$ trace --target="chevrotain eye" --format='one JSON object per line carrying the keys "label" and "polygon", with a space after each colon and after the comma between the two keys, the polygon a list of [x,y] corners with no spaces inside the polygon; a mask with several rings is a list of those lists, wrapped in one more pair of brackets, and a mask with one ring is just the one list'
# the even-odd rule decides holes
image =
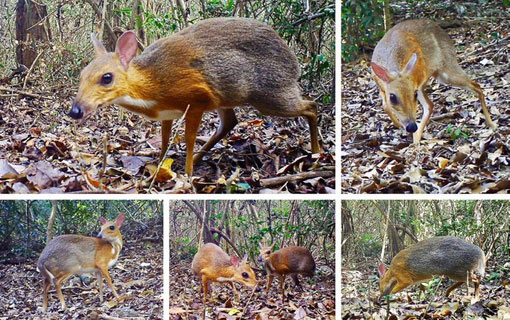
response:
{"label": "chevrotain eye", "polygon": [[243,272],[242,274],[243,278],[249,278],[249,274],[248,276],[247,272]]}
{"label": "chevrotain eye", "polygon": [[107,73],[103,75],[101,79],[101,83],[102,85],[106,85],[110,84],[113,80],[113,75],[111,73]]}
{"label": "chevrotain eye", "polygon": [[272,251],[267,251],[266,254],[270,254],[271,252]]}
{"label": "chevrotain eye", "polygon": [[390,95],[390,99],[391,103],[395,105],[398,104],[397,98],[395,94],[391,93]]}
{"label": "chevrotain eye", "polygon": [[111,230],[115,230],[115,227],[114,226],[110,226],[109,229]]}

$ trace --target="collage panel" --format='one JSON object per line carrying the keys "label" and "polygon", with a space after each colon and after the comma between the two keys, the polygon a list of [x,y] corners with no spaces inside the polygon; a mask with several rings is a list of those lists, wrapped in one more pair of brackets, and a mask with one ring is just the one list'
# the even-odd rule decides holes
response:
{"label": "collage panel", "polygon": [[342,319],[510,319],[510,313],[510,215],[510,201],[506,200],[343,200],[341,204],[342,228],[342,287],[341,291]]}
{"label": "collage panel", "polygon": [[0,200],[0,319],[163,319],[163,201],[134,200]]}
{"label": "collage panel", "polygon": [[167,193],[334,193],[336,181],[335,40],[335,1],[205,0],[173,0],[63,1],[5,0],[0,9],[0,84],[0,192],[28,194],[49,193],[119,193],[142,194]]}
{"label": "collage panel", "polygon": [[508,1],[493,0],[481,1],[343,1],[341,12],[342,36],[342,72],[341,139],[342,170],[341,177],[342,193],[451,194],[510,193],[510,177],[508,169],[510,161],[510,104],[509,41],[510,13]]}
{"label": "collage panel", "polygon": [[188,201],[170,201],[169,221],[170,225],[170,319],[335,319],[335,202],[324,200],[303,201],[295,200],[192,200]]}

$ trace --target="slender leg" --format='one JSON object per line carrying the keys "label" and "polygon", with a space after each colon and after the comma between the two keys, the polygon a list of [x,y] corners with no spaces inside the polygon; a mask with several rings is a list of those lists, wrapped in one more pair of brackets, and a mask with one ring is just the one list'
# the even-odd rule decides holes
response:
{"label": "slender leg", "polygon": [[295,274],[290,274],[290,276],[292,279],[296,287],[300,289],[301,291],[302,289],[302,287],[300,283],[298,278],[298,274],[294,273]]}
{"label": "slender leg", "polygon": [[413,135],[413,143],[418,144],[422,138],[423,132],[429,121],[434,109],[434,106],[424,91],[422,87],[421,89],[418,90],[418,99],[423,108],[423,115],[418,129]]}
{"label": "slender leg", "polygon": [[474,295],[475,293],[475,298],[478,302],[479,298],[480,283],[480,279],[476,278],[477,279],[472,279],[473,282],[475,286],[475,290]]}
{"label": "slender leg", "polygon": [[285,300],[285,296],[284,292],[285,288],[285,276],[286,278],[285,274],[281,274],[283,275],[280,275],[280,282],[282,298],[282,302],[286,301]]}
{"label": "slender leg", "polygon": [[306,112],[304,115],[308,122],[310,131],[311,147],[313,153],[319,153],[321,149],[318,140],[318,132],[317,109],[317,105],[314,101],[310,101],[302,100],[301,102]]}
{"label": "slender leg", "polygon": [[105,278],[108,285],[111,289],[114,295],[118,300],[119,296],[113,284],[111,277],[106,266],[106,267],[100,267],[98,268],[102,276]]}
{"label": "slender leg", "polygon": [[234,293],[234,299],[235,301],[239,301],[239,300],[238,297],[239,299],[238,295],[235,285],[233,281],[230,281],[230,284]]}
{"label": "slender leg", "polygon": [[202,283],[204,296],[203,300],[204,302],[204,306],[207,302],[208,286],[208,280],[204,275],[202,278]]}
{"label": "slender leg", "polygon": [[235,113],[233,109],[218,109],[217,111],[220,121],[219,125],[215,133],[200,150],[199,152],[194,155],[193,159],[193,163],[196,164],[200,161],[207,151],[209,151],[216,143],[222,139],[235,127],[238,122]]}
{"label": "slender leg", "polygon": [[64,298],[62,292],[61,288],[62,284],[66,277],[62,277],[55,279],[55,288],[59,299],[61,303],[62,309],[62,310],[66,310],[66,306]]}
{"label": "slender leg", "polygon": [[497,126],[493,122],[490,115],[486,105],[485,97],[481,88],[475,81],[471,80],[463,70],[458,66],[452,66],[451,70],[447,70],[439,75],[441,81],[450,85],[462,88],[467,89],[477,94],[480,100],[482,107],[482,109],[487,125],[491,128],[495,129]]}
{"label": "slender leg", "polygon": [[48,303],[48,290],[51,284],[50,280],[46,278],[44,278],[43,291],[43,307],[45,312],[47,311]]}
{"label": "slender leg", "polygon": [[162,145],[160,153],[160,161],[163,160],[167,150],[172,129],[173,120],[164,120],[161,122],[162,128],[161,126]]}
{"label": "slender leg", "polygon": [[266,295],[268,294],[274,277],[272,273],[268,272],[267,286],[266,289]]}
{"label": "slender leg", "polygon": [[470,86],[469,88],[476,93],[477,93],[480,100],[482,106],[482,110],[487,124],[490,128],[494,129],[498,128],[497,127],[492,120],[490,114],[486,105],[485,97],[481,88],[476,82],[472,81],[470,82]]}
{"label": "slender leg", "polygon": [[102,304],[103,300],[103,281],[102,276],[100,272],[96,272],[99,289],[100,301]]}
{"label": "slender leg", "polygon": [[447,289],[445,295],[448,296],[449,296],[450,293],[455,289],[464,283],[464,281],[458,281]]}
{"label": "slender leg", "polygon": [[188,176],[191,177],[193,173],[193,155],[194,147],[199,126],[201,122],[203,113],[202,110],[193,111],[189,110],[185,120],[186,121],[185,130],[186,155],[186,167],[185,171]]}

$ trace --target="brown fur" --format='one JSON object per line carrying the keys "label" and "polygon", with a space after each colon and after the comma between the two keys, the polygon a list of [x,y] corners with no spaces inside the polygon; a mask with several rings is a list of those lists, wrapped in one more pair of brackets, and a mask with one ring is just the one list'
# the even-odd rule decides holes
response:
{"label": "brown fur", "polygon": [[[44,279],[43,294],[43,307],[46,312],[48,304],[48,290],[52,283],[55,287],[62,307],[65,311],[66,306],[61,289],[62,284],[72,275],[87,272],[96,272],[98,277],[100,300],[103,301],[102,278],[104,277],[116,297],[118,297],[108,270],[110,262],[118,257],[122,246],[122,236],[119,229],[124,219],[123,214],[114,221],[109,221],[103,220],[103,225],[100,234],[101,238],[90,237],[78,235],[62,235],[57,237],[50,241],[41,254],[38,263],[38,270]],[[110,230],[111,226],[115,230]]]}
{"label": "brown fur", "polygon": [[282,296],[282,300],[285,300],[284,288],[285,278],[289,274],[297,287],[301,287],[298,278],[298,273],[309,277],[313,277],[316,267],[315,262],[310,252],[307,248],[296,246],[290,246],[282,248],[272,253],[274,245],[268,246],[270,247],[261,246],[260,251],[260,257],[264,262],[268,278],[266,290],[266,294],[268,293],[272,283],[273,278],[275,274],[279,276]]}
{"label": "brown fur", "polygon": [[[296,57],[272,28],[255,20],[243,18],[214,18],[201,21],[173,35],[156,41],[141,54],[132,60],[127,68],[122,65],[118,53],[104,53],[100,43],[94,43],[99,56],[83,70],[80,79],[80,87],[73,108],[81,109],[86,117],[100,105],[107,104],[122,96],[128,95],[136,99],[155,101],[155,105],[148,108],[124,104],[124,108],[144,115],[155,120],[162,110],[179,110],[183,112],[189,107],[186,117],[186,173],[192,175],[193,163],[193,149],[198,129],[204,112],[250,104],[263,114],[286,117],[304,116],[308,121],[311,132],[312,152],[319,152],[316,102],[302,100],[298,83],[299,69]],[[233,128],[237,122],[234,112],[217,111],[220,115],[220,124],[217,132],[195,157],[194,162],[199,161],[204,154]],[[106,87],[100,83],[101,77],[108,72],[114,74],[114,84]],[[170,122],[164,126],[163,137],[168,137],[172,119],[159,119]],[[166,152],[168,141],[163,138],[162,155]]]}
{"label": "brown fur", "polygon": [[218,246],[212,243],[207,243],[201,247],[195,255],[192,262],[192,269],[195,275],[201,278],[201,281],[204,294],[203,300],[204,304],[204,309],[207,302],[208,287],[210,282],[228,282],[232,287],[235,296],[238,296],[233,282],[237,282],[252,288],[257,284],[256,276],[252,269],[246,261],[246,257],[237,265],[233,264],[234,257],[230,257]]}
{"label": "brown fur", "polygon": [[447,295],[455,288],[468,279],[475,283],[475,296],[478,297],[479,283],[485,272],[485,257],[483,252],[480,248],[461,239],[454,237],[444,236],[426,239],[401,251],[394,257],[388,270],[386,271],[383,264],[379,266],[379,272],[381,276],[379,285],[381,297],[390,294],[396,293],[417,282],[444,275],[458,282],[447,290]]}
{"label": "brown fur", "polygon": [[[428,81],[431,77],[450,85],[471,90],[478,95],[482,105],[482,109],[488,126],[492,128],[496,127],[491,118],[485,103],[485,99],[482,91],[478,85],[470,79],[457,63],[455,48],[447,33],[442,30],[437,23],[427,19],[403,21],[389,30],[376,46],[372,58],[372,75],[379,89],[385,111],[396,126],[405,128],[410,132],[414,133],[413,142],[418,144],[422,137],[424,128],[428,123],[433,112],[434,106],[424,91]],[[416,120],[418,101],[422,104],[424,111],[420,125],[416,126]],[[394,94],[397,99],[396,104],[390,100],[390,94]],[[411,62],[414,54],[418,57],[415,63]]]}

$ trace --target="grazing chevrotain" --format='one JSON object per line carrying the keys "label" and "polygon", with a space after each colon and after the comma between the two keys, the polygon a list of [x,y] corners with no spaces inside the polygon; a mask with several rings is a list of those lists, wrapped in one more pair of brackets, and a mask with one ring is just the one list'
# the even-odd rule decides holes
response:
{"label": "grazing chevrotain", "polygon": [[[298,62],[294,54],[272,28],[256,20],[244,18],[213,18],[201,21],[177,33],[155,42],[137,57],[137,41],[134,31],[125,32],[117,41],[115,52],[107,52],[102,44],[92,35],[96,58],[81,72],[79,89],[69,115],[75,119],[85,118],[96,110],[98,106],[117,104],[128,110],[144,116],[148,119],[162,121],[162,141],[161,158],[166,153],[173,121],[185,114],[186,172],[191,177],[194,164],[238,123],[233,107],[249,104],[265,115],[288,117],[304,116],[310,126],[311,146],[313,153],[319,152],[316,103],[302,99],[298,81],[300,74]],[[220,119],[216,132],[193,158],[193,151],[198,130],[204,113],[216,110]]]}
{"label": "grazing chevrotain", "polygon": [[446,290],[446,297],[456,288],[465,282],[469,281],[474,283],[475,287],[475,299],[478,299],[480,282],[485,273],[485,256],[483,252],[479,247],[459,238],[450,236],[440,236],[427,239],[419,242],[407,248],[402,250],[394,257],[388,270],[387,271],[383,263],[380,264],[378,270],[381,278],[379,284],[380,294],[380,298],[390,294],[396,293],[413,284],[419,282],[443,275],[458,281]]}
{"label": "grazing chevrotain", "polygon": [[49,242],[41,254],[38,263],[37,269],[44,278],[43,293],[43,303],[44,311],[47,311],[48,303],[48,290],[51,285],[55,286],[63,311],[66,307],[61,288],[63,283],[72,275],[86,273],[96,273],[98,279],[100,300],[103,301],[103,287],[102,278],[104,277],[107,283],[112,290],[115,297],[119,297],[111,279],[108,269],[116,263],[123,245],[123,238],[119,230],[125,219],[125,215],[121,214],[113,221],[108,221],[104,218],[100,219],[102,225],[101,230],[97,237],[91,237],[79,235],[63,235],[56,237]]}
{"label": "grazing chevrotain", "polygon": [[195,275],[201,278],[201,281],[204,295],[203,300],[203,306],[205,311],[207,300],[208,287],[210,282],[228,282],[231,286],[234,292],[234,296],[237,297],[237,293],[234,282],[242,284],[253,289],[257,284],[256,276],[254,272],[247,262],[246,254],[240,262],[237,256],[229,256],[218,246],[212,243],[208,243],[200,247],[195,255],[192,262],[192,269]]}
{"label": "grazing chevrotain", "polygon": [[279,276],[282,297],[282,301],[285,301],[284,287],[286,275],[290,275],[297,287],[301,288],[298,278],[298,273],[309,277],[313,277],[316,267],[315,262],[310,252],[307,248],[296,246],[291,246],[282,248],[274,252],[272,252],[274,245],[268,246],[261,245],[259,259],[260,262],[264,262],[268,278],[267,283],[266,294],[268,294],[275,274]]}
{"label": "grazing chevrotain", "polygon": [[[434,106],[425,92],[428,81],[432,77],[443,83],[470,90],[476,93],[480,100],[487,125],[493,129],[497,126],[492,122],[481,87],[466,74],[458,64],[454,45],[446,32],[435,22],[424,19],[404,21],[396,25],[387,32],[377,45],[372,56],[372,75],[379,89],[385,111],[396,126],[405,128],[407,132],[413,133],[413,143],[419,143],[422,137],[424,129],[433,113]],[[419,127],[416,123],[418,100],[423,108],[423,115]]]}

